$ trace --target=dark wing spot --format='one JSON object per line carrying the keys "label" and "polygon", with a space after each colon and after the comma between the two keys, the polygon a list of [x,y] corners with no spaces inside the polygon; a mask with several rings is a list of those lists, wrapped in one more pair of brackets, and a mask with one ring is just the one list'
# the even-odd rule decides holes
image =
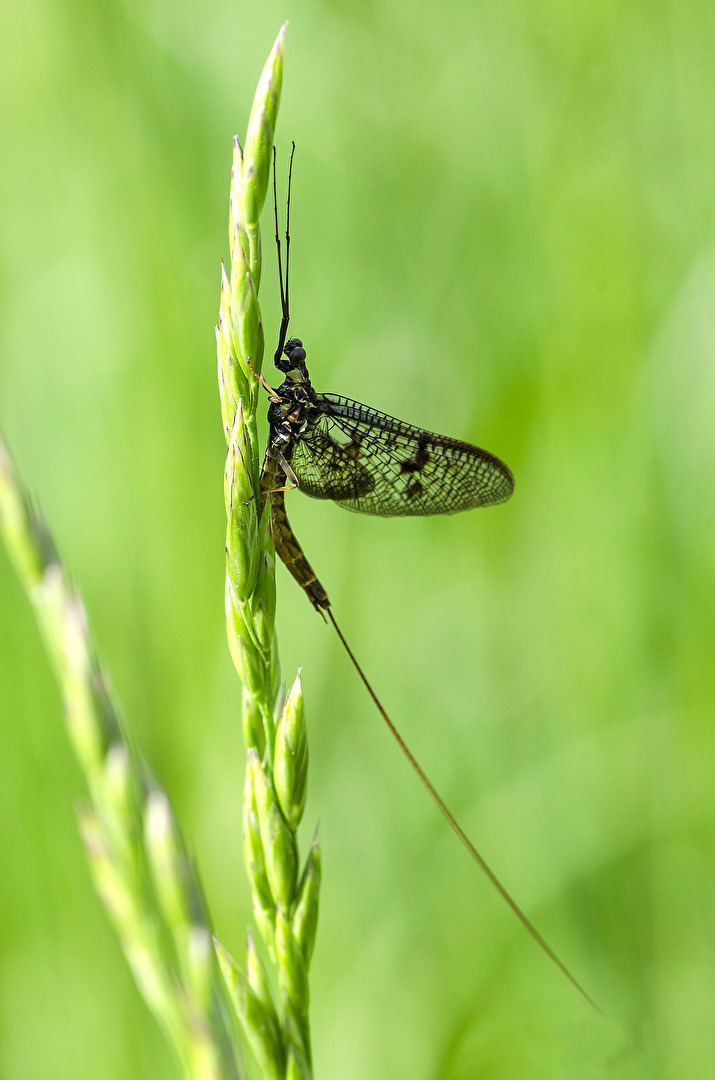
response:
{"label": "dark wing spot", "polygon": [[427,448],[428,437],[423,433],[418,442],[418,448],[414,455],[400,463],[400,473],[413,473],[421,470],[430,458],[430,454]]}
{"label": "dark wing spot", "polygon": [[422,483],[416,478],[410,478],[406,486],[405,495],[408,500],[419,498],[422,494],[424,489]]}

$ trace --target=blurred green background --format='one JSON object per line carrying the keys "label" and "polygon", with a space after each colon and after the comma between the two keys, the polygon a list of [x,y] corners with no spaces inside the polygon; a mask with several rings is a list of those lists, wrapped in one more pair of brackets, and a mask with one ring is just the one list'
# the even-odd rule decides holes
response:
{"label": "blurred green background", "polygon": [[[295,138],[292,331],[305,339],[315,385],[493,450],[514,468],[517,493],[506,507],[446,519],[371,521],[293,494],[290,516],[359,658],[420,759],[505,882],[608,1014],[605,1022],[588,1012],[468,861],[394,748],[334,637],[281,567],[278,624],[285,676],[303,664],[312,758],[305,841],[320,818],[325,880],[311,987],[316,1078],[437,1080],[579,1077],[696,1078],[715,1074],[714,764],[715,210],[715,8],[705,0],[671,3],[327,2],[4,0],[0,14],[0,422],[25,480],[39,498],[86,601],[98,645],[122,701],[129,730],[171,795],[196,851],[219,934],[238,953],[249,912],[240,848],[242,769],[239,687],[228,658],[223,627],[223,439],[218,408],[213,330],[226,237],[231,135],[244,132],[257,77],[283,19],[290,18],[278,143],[283,163]],[[0,830],[0,1075],[7,1080],[176,1078],[179,1067],[140,999],[90,883],[72,812],[83,783],[64,736],[58,697],[27,602],[0,551]],[[267,218],[263,307],[269,345],[278,329],[277,283]]]}

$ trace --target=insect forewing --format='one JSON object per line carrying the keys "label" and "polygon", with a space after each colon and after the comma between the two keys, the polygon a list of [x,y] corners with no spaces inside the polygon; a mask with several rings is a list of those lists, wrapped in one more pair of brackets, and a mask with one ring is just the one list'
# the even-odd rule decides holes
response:
{"label": "insect forewing", "polygon": [[302,491],[316,498],[331,499],[350,510],[381,516],[401,516],[447,514],[506,501],[513,492],[514,482],[511,471],[499,458],[476,446],[418,428],[347,398],[331,394],[318,394],[304,431],[296,442],[290,462]]}

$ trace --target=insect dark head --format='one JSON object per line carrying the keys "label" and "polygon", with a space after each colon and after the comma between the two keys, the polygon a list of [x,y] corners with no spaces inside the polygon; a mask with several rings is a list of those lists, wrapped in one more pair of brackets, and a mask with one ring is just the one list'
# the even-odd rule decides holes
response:
{"label": "insect dark head", "polygon": [[308,374],[305,362],[306,358],[306,353],[301,340],[297,338],[291,338],[284,344],[282,355],[275,359],[276,366],[284,373],[288,375],[294,382],[302,382],[308,380]]}

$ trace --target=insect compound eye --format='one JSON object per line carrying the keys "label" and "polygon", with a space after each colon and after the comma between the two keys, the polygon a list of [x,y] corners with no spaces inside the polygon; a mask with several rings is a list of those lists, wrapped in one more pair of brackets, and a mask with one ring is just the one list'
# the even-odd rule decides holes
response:
{"label": "insect compound eye", "polygon": [[284,351],[291,361],[296,364],[303,362],[306,358],[306,353],[302,345],[302,341],[297,338],[291,338],[285,344]]}

